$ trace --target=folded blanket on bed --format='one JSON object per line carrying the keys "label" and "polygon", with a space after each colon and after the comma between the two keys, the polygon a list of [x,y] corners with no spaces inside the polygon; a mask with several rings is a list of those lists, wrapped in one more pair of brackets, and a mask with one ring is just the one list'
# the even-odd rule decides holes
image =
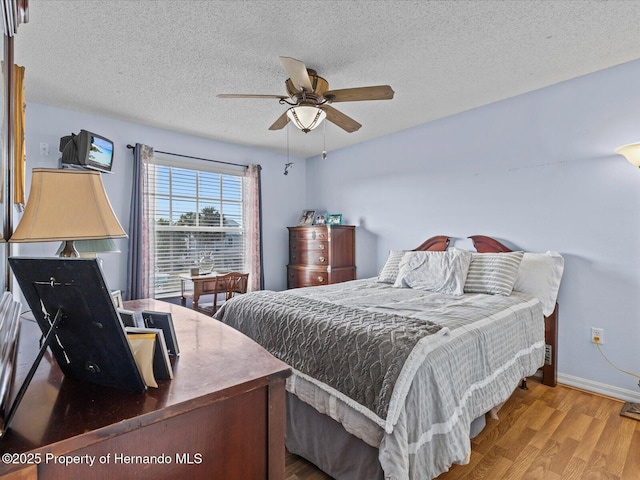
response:
{"label": "folded blanket on bed", "polygon": [[343,305],[334,305],[284,292],[261,291],[237,297],[226,303],[214,317],[235,328],[254,340],[275,356],[321,387],[338,396],[390,432],[394,425],[416,371],[422,363],[427,352],[423,345],[428,338],[445,334],[449,330],[432,322],[380,312],[370,312]]}

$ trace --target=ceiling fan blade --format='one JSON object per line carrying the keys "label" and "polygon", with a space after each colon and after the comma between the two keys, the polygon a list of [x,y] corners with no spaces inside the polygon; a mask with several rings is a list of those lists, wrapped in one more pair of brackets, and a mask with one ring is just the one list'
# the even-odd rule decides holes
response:
{"label": "ceiling fan blade", "polygon": [[277,130],[281,129],[285,127],[289,121],[289,117],[287,116],[287,112],[285,111],[269,128],[269,130]]}
{"label": "ceiling fan blade", "polygon": [[349,133],[352,133],[360,129],[362,125],[353,119],[344,114],[336,109],[328,105],[322,105],[321,109],[325,111],[327,115],[325,118],[335,124]]}
{"label": "ceiling fan blade", "polygon": [[219,94],[215,97],[222,98],[270,98],[285,99],[289,97],[280,95],[272,95],[250,94]]}
{"label": "ceiling fan blade", "polygon": [[305,64],[303,62],[293,58],[280,56],[280,61],[283,67],[286,71],[294,85],[297,89],[304,90],[311,93],[313,89]]}
{"label": "ceiling fan blade", "polygon": [[394,95],[393,89],[388,85],[378,85],[380,86],[375,86],[351,88],[346,89],[332,90],[325,92],[323,96],[332,102],[345,102],[358,101],[381,100],[385,100],[392,99]]}

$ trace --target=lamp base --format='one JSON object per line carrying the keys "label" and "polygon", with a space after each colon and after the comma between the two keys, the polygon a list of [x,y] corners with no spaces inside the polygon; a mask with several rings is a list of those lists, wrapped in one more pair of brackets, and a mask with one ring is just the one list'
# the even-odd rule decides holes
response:
{"label": "lamp base", "polygon": [[74,241],[72,240],[66,240],[65,243],[63,250],[60,252],[59,257],[70,258],[80,257],[79,256],[79,254],[74,245]]}
{"label": "lamp base", "polygon": [[621,410],[620,415],[640,421],[640,403],[626,402]]}

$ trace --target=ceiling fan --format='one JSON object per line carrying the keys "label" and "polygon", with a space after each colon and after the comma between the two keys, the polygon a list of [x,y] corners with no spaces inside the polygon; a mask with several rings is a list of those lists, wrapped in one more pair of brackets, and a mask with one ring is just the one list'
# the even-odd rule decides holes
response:
{"label": "ceiling fan", "polygon": [[394,92],[389,85],[385,85],[329,90],[329,83],[314,70],[307,68],[303,62],[290,57],[280,57],[280,62],[289,76],[285,83],[287,95],[233,94],[218,94],[218,98],[278,98],[280,104],[292,106],[276,120],[268,129],[277,130],[284,128],[290,120],[301,130],[306,133],[318,126],[324,118],[350,133],[357,131],[362,125],[353,119],[334,108],[330,104],[340,102],[379,100],[393,99]]}

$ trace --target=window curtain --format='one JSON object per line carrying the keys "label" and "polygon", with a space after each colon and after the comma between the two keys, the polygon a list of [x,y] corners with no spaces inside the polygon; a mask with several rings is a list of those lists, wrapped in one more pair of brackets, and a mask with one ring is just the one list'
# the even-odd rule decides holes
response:
{"label": "window curtain", "polygon": [[153,250],[155,244],[154,229],[152,224],[150,200],[154,197],[150,194],[154,188],[151,183],[150,164],[154,156],[154,151],[152,147],[137,143],[133,150],[133,178],[131,208],[129,227],[129,248],[127,268],[127,290],[125,294],[125,300],[132,300],[146,298],[152,298],[154,293],[153,283],[154,279],[155,264]]}
{"label": "window curtain", "polygon": [[248,291],[262,290],[264,287],[264,282],[262,246],[261,189],[261,166],[252,164],[247,166],[247,170],[245,175],[243,188],[244,192],[244,213],[243,217],[246,224],[244,247],[245,251],[245,269],[249,274]]}

